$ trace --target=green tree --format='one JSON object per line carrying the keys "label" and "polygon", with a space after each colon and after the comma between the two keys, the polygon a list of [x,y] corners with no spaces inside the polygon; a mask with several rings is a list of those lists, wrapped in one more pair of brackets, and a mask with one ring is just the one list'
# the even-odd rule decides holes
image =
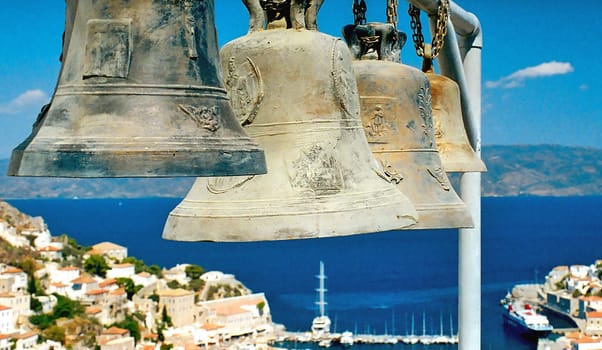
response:
{"label": "green tree", "polygon": [[139,323],[133,318],[129,315],[128,315],[123,321],[117,322],[112,325],[113,326],[129,330],[130,334],[135,340],[137,342],[139,341],[141,336],[140,331]]}
{"label": "green tree", "polygon": [[205,285],[205,281],[201,279],[194,279],[189,282],[189,286],[192,290],[197,292],[203,289],[204,285]]}
{"label": "green tree", "polygon": [[37,313],[42,311],[43,310],[43,306],[41,302],[36,298],[32,296],[31,295],[30,302],[30,309],[35,312]]}
{"label": "green tree", "polygon": [[172,280],[168,282],[167,281],[167,286],[171,289],[177,289],[182,287],[180,283],[176,280]]}
{"label": "green tree", "polygon": [[93,255],[84,261],[84,270],[90,274],[99,276],[106,277],[106,273],[109,269],[109,267],[103,256],[98,255]]}
{"label": "green tree", "polygon": [[263,315],[263,311],[265,307],[265,305],[266,305],[264,301],[262,301],[257,304],[257,308],[260,315]]}
{"label": "green tree", "polygon": [[53,309],[53,315],[54,319],[57,319],[63,317],[71,319],[75,316],[79,315],[83,315],[85,313],[85,309],[81,303],[79,302],[57,294],[55,294],[57,299],[57,303]]}
{"label": "green tree", "polygon": [[200,278],[201,275],[205,272],[203,268],[201,266],[193,264],[191,264],[186,266],[185,271],[187,277],[193,280]]}
{"label": "green tree", "polygon": [[157,265],[152,265],[148,267],[148,272],[152,274],[158,276],[156,277],[161,278],[163,277],[162,273],[162,269]]}
{"label": "green tree", "polygon": [[128,299],[131,300],[133,295],[141,289],[143,287],[140,285],[135,285],[132,279],[124,277],[121,277],[116,279],[117,283],[120,287],[124,288]]}
{"label": "green tree", "polygon": [[58,342],[63,343],[64,343],[65,339],[65,333],[66,333],[64,328],[59,326],[54,325],[49,327],[48,327],[42,334],[44,338]]}
{"label": "green tree", "polygon": [[162,323],[168,326],[173,326],[171,318],[168,314],[167,311],[166,306],[163,306],[161,319]]}
{"label": "green tree", "polygon": [[29,318],[31,324],[35,325],[37,327],[42,330],[46,329],[52,325],[54,321],[52,314],[42,314],[40,315],[34,315]]}

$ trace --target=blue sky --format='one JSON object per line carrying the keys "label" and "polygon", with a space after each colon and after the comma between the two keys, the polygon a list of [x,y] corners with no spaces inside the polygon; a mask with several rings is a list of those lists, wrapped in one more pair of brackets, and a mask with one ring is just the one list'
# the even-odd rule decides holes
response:
{"label": "blue sky", "polygon": [[[582,0],[577,3],[555,0],[532,0],[528,1],[508,0],[457,0],[458,4],[479,17],[484,32],[483,65],[483,144],[556,144],[602,148],[602,76],[598,62],[602,49],[602,27],[599,23],[602,0]],[[0,115],[0,158],[8,158],[12,149],[29,135],[33,123],[41,106],[51,98],[58,75],[61,38],[64,21],[64,0],[3,0],[0,15]],[[221,45],[247,32],[248,16],[240,0],[216,0],[216,22]],[[341,27],[352,22],[351,0],[326,0],[319,17],[320,30],[339,37]],[[384,0],[368,0],[368,21],[385,21]],[[411,37],[406,1],[400,0],[399,28]],[[412,44],[407,43],[401,56],[405,64],[420,66],[420,61],[415,55]]]}

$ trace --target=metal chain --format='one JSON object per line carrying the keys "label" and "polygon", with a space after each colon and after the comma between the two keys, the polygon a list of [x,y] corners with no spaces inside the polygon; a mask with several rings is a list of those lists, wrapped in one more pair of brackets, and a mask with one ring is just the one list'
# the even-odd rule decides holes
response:
{"label": "metal chain", "polygon": [[425,49],[424,37],[422,33],[422,27],[420,19],[420,9],[411,4],[410,3],[408,13],[411,19],[410,24],[413,33],[412,36],[417,55],[421,57],[430,56],[429,59],[434,59],[438,56],[444,45],[444,39],[447,32],[447,24],[449,16],[450,8],[449,0],[440,0],[437,13],[437,22],[431,47],[430,54]]}
{"label": "metal chain", "polygon": [[361,25],[366,23],[366,16],[367,6],[365,2],[365,0],[354,0],[352,9],[354,16],[354,24],[357,25]]}
{"label": "metal chain", "polygon": [[398,0],[387,0],[387,23],[393,24],[393,25],[396,31],[397,30],[398,22]]}

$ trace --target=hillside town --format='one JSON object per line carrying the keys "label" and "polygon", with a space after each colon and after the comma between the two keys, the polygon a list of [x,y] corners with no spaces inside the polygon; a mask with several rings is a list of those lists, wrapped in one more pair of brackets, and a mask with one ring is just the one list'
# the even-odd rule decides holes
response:
{"label": "hillside town", "polygon": [[24,215],[4,202],[0,202],[0,233],[2,253],[0,268],[0,350],[18,349],[55,350],[72,349],[128,350],[221,348],[226,349],[264,349],[280,326],[272,323],[268,301],[263,293],[253,293],[232,275],[218,271],[205,271],[199,265],[181,264],[168,269],[145,265],[143,261],[129,256],[127,248],[111,242],[102,242],[84,248],[67,236],[52,237],[42,218]]}
{"label": "hillside town", "polygon": [[568,326],[561,328],[555,327],[554,332],[557,336],[540,339],[540,349],[566,349],[579,350],[602,349],[602,260],[598,260],[590,265],[555,266],[547,275],[543,284],[521,285],[515,286],[511,294],[513,298],[518,298],[529,301],[540,306],[540,308],[548,314],[566,321],[573,326]]}

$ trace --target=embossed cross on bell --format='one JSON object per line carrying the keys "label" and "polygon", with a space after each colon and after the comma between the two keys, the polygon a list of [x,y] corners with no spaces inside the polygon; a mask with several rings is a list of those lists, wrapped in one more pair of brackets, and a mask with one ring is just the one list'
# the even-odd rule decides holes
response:
{"label": "embossed cross on bell", "polygon": [[[169,215],[162,236],[167,239],[189,241],[250,241],[329,237],[382,231],[406,227],[415,223],[416,213],[411,202],[393,184],[377,175],[383,171],[371,154],[359,117],[359,98],[349,50],[339,39],[306,28],[306,23],[315,23],[316,12],[301,11],[304,1],[248,0],[247,4],[251,14],[251,29],[249,34],[225,45],[221,52],[226,84],[238,115],[247,132],[265,149],[269,174],[242,177],[198,179],[186,197]],[[264,23],[264,17],[270,29],[281,25],[281,29],[263,30],[252,26]],[[310,1],[310,8],[320,4]]]}
{"label": "embossed cross on bell", "polygon": [[214,0],[151,1],[143,0],[68,0],[60,77],[51,103],[42,110],[30,136],[13,151],[8,173],[17,176],[104,177],[208,176],[259,174],[266,172],[263,151],[244,132],[234,115],[220,77],[220,65],[214,21]]}
{"label": "embossed cross on bell", "polygon": [[431,93],[428,79],[422,71],[400,63],[400,51],[406,39],[405,34],[398,31],[392,23],[369,23],[348,26],[344,28],[345,38],[357,58],[353,63],[360,93],[361,117],[371,150],[384,167],[384,176],[412,199],[418,214],[418,223],[410,229],[424,229],[472,227],[473,223],[468,210],[451,185],[441,163],[435,142],[431,104]]}

